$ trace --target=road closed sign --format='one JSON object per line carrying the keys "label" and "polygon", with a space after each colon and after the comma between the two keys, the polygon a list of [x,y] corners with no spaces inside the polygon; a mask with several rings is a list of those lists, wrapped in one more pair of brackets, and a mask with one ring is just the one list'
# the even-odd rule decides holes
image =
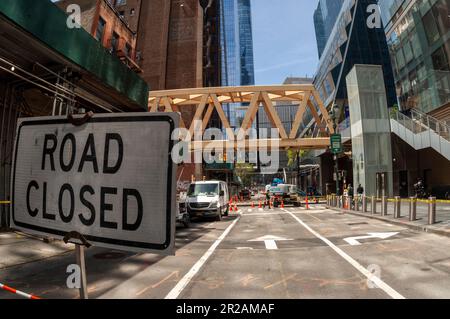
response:
{"label": "road closed sign", "polygon": [[179,124],[179,114],[138,114],[95,115],[84,124],[76,126],[65,117],[21,119],[18,124],[12,176],[12,227],[26,233],[62,239],[70,232],[76,232],[84,236],[89,243],[95,246],[138,252],[148,252],[170,255],[174,253],[175,212],[176,198],[175,166],[170,155],[173,147],[172,134]]}

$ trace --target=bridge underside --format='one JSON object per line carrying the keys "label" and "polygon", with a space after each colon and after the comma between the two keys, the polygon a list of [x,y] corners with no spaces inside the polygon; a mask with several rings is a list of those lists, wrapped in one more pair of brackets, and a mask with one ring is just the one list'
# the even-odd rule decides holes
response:
{"label": "bridge underside", "polygon": [[[190,150],[227,149],[240,149],[244,148],[248,150],[273,149],[325,149],[330,146],[329,135],[335,133],[327,110],[313,85],[283,85],[281,86],[255,86],[233,87],[203,88],[160,91],[150,92],[149,103],[149,112],[177,112],[182,114],[181,127],[185,129],[182,138],[190,142]],[[245,116],[240,127],[241,132],[248,132],[254,125],[260,109],[264,109],[273,128],[277,130],[277,137],[271,136],[271,139],[258,139],[248,138],[241,142],[242,137],[230,124],[223,107],[227,104],[242,104],[245,111]],[[221,125],[220,129],[226,132],[227,140],[203,141],[194,140],[195,135],[203,135],[211,119],[214,112],[217,112]],[[321,132],[321,138],[297,137],[308,109]],[[277,111],[278,106],[287,104],[298,105],[298,109],[292,124],[291,132],[287,132]]]}

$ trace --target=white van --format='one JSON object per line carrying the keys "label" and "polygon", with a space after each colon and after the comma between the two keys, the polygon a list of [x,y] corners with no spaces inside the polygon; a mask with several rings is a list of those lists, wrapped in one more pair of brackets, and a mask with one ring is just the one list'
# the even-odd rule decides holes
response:
{"label": "white van", "polygon": [[228,216],[229,210],[229,193],[228,186],[225,182],[219,181],[206,181],[204,182],[198,182],[192,183],[189,187],[186,200],[186,204],[190,217],[214,217],[219,221],[221,220],[223,215]]}

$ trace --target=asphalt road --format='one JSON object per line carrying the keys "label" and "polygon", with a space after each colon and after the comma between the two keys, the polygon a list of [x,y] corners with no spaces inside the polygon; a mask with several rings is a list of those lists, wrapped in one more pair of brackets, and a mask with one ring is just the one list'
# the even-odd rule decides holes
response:
{"label": "asphalt road", "polygon": [[[334,212],[319,205],[308,211],[301,208],[292,208],[269,210],[243,209],[238,216],[231,216],[221,222],[205,221],[193,224],[191,229],[177,229],[177,252],[175,257],[164,257],[147,254],[136,254],[93,248],[87,250],[87,267],[90,298],[184,298],[188,299],[219,298],[229,299],[328,298],[450,298],[450,238],[414,231],[379,221]],[[78,291],[66,287],[67,266],[75,262],[74,253],[70,251],[55,256],[15,266],[0,267],[0,282],[44,298],[78,298]],[[0,291],[0,298],[16,298],[12,294]],[[12,257],[16,250],[12,246],[9,252]]]}

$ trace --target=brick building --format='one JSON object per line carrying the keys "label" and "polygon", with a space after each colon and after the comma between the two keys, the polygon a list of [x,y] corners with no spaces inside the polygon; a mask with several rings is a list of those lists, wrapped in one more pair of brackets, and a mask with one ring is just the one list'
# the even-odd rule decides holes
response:
{"label": "brick building", "polygon": [[[68,0],[61,0],[55,3],[64,11],[70,4],[78,4],[81,9],[81,26],[88,32],[107,49],[113,54],[118,56],[125,64],[136,72],[141,73],[142,71],[137,62],[136,50],[137,38],[136,33],[126,20],[121,14],[114,6],[114,2],[126,2],[123,0]],[[139,2],[136,0],[133,2]]]}

